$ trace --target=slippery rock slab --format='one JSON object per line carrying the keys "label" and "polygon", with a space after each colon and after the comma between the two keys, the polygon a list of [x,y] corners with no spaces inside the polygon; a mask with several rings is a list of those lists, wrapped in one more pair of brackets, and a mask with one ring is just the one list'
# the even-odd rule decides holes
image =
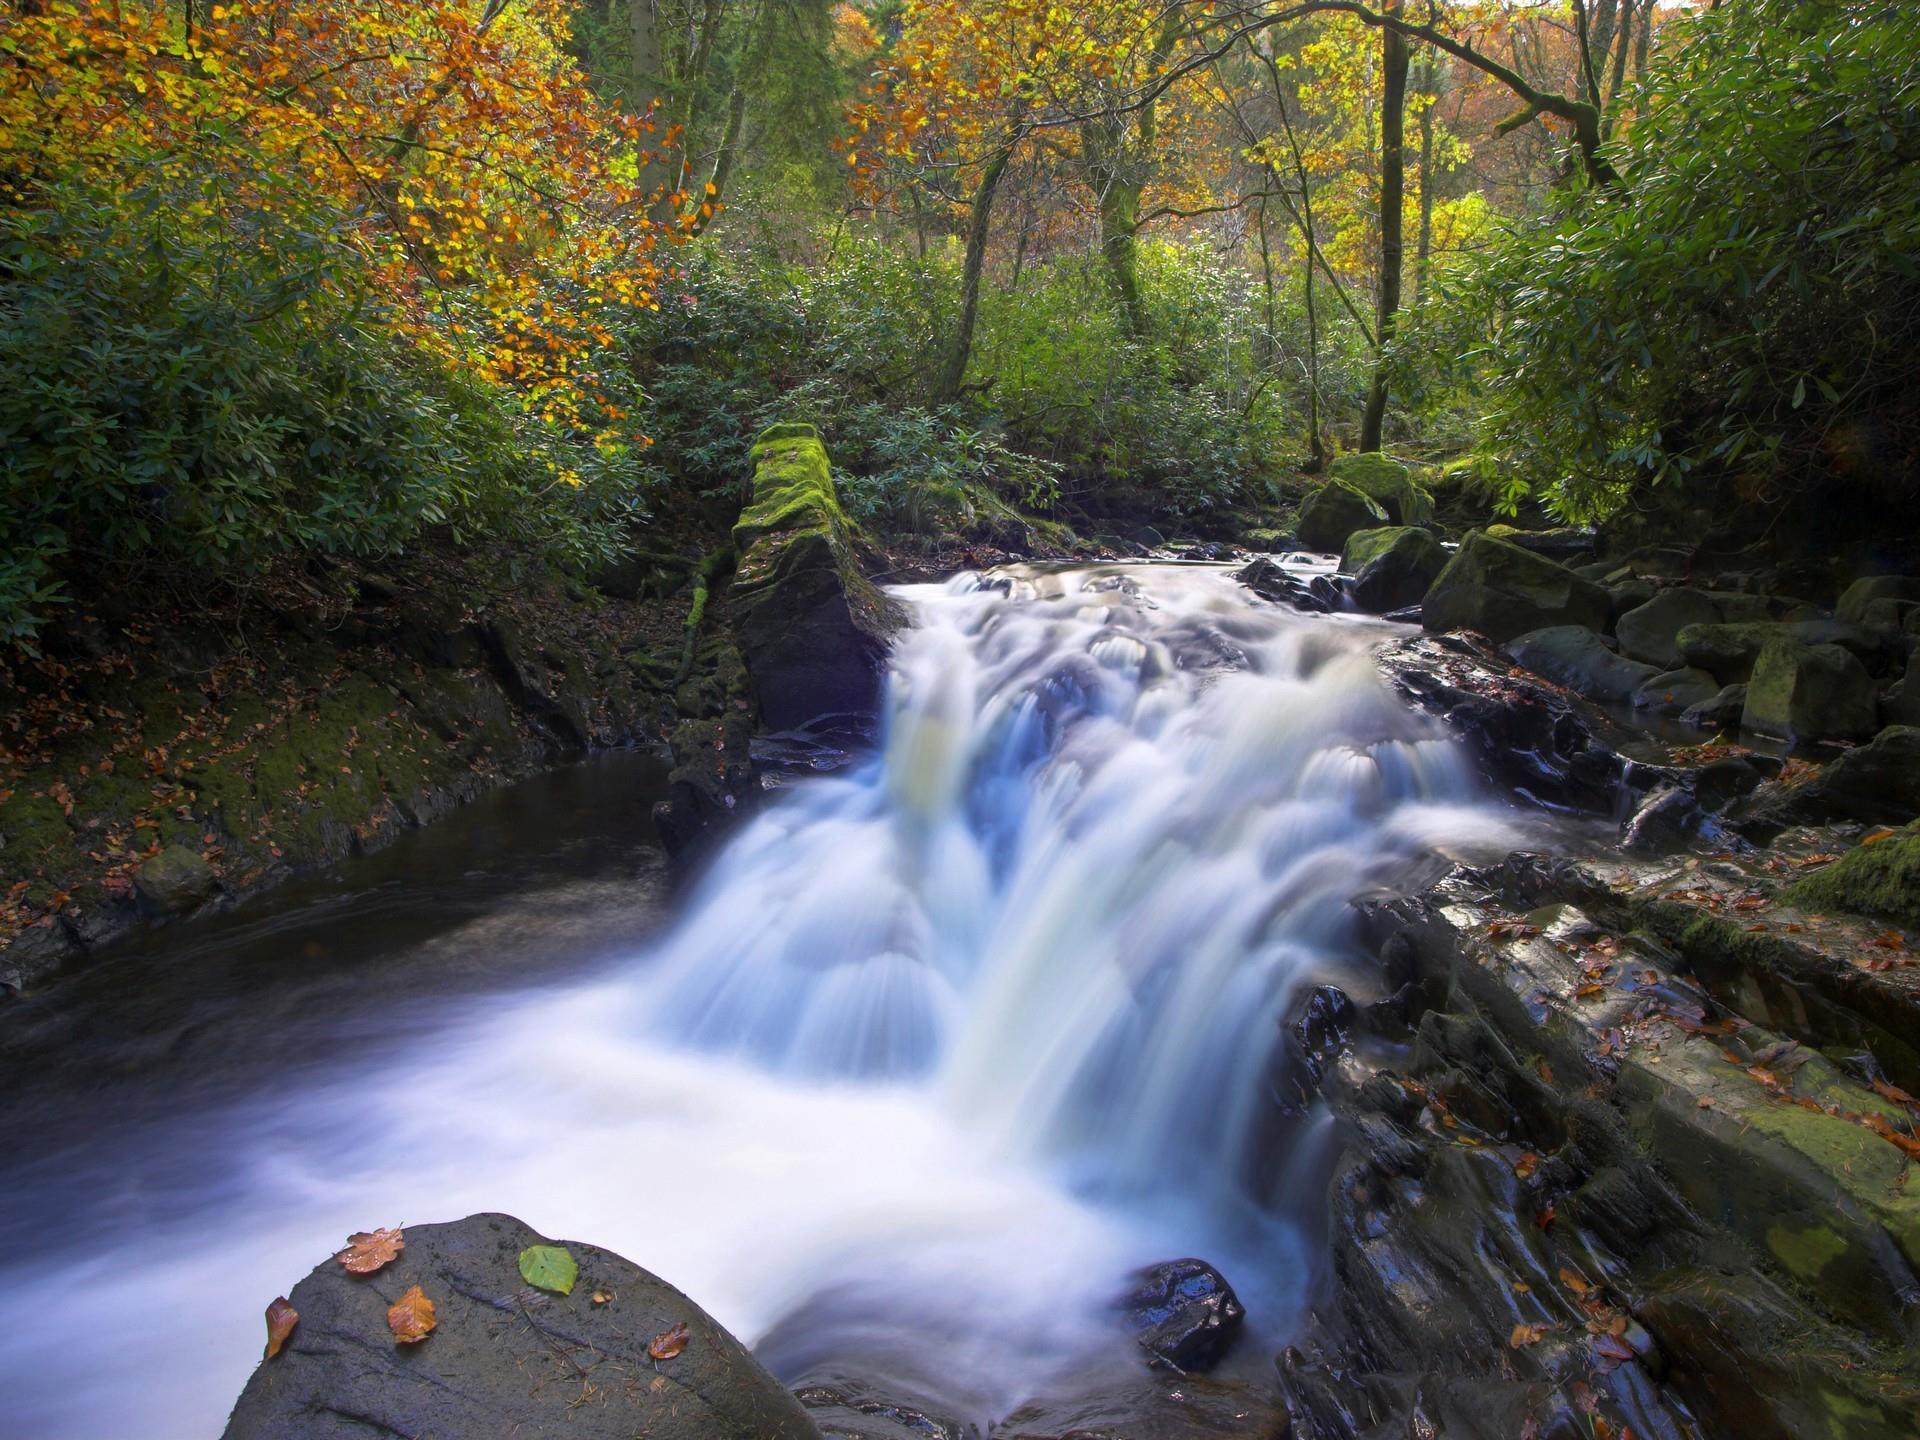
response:
{"label": "slippery rock slab", "polygon": [[1786,898],[1797,906],[1812,911],[1832,910],[1878,918],[1920,930],[1920,827],[1910,827],[1901,833],[1874,837],[1873,843],[1863,843],[1826,868],[1815,873],[1789,891]]}
{"label": "slippery rock slab", "polygon": [[[579,1270],[568,1296],[531,1288],[522,1276],[517,1257],[530,1246],[552,1244],[513,1217],[495,1214],[407,1229],[400,1258],[372,1275],[354,1276],[330,1256],[290,1292],[299,1320],[281,1354],[259,1365],[234,1408],[224,1440],[364,1440],[368,1435],[430,1437],[434,1440],[541,1440],[811,1440],[819,1433],[802,1408],[742,1346],[684,1294],[618,1256],[588,1244],[564,1242]],[[424,1340],[401,1346],[388,1328],[388,1307],[416,1285],[434,1305],[437,1325]],[[650,1357],[649,1344],[681,1324],[688,1328],[685,1347],[665,1360]]]}
{"label": "slippery rock slab", "polygon": [[1183,1372],[1208,1371],[1220,1361],[1240,1333],[1246,1312],[1228,1281],[1213,1266],[1199,1259],[1183,1259],[1156,1264],[1139,1272],[1119,1306],[1143,1351]]}
{"label": "slippery rock slab", "polygon": [[877,710],[890,640],[908,619],[903,609],[864,578],[855,561],[853,527],[839,505],[826,450],[811,425],[772,426],[756,442],[751,454],[755,469],[752,498],[732,531],[738,562],[728,602],[754,705],[765,724],[772,729],[798,728],[827,715],[869,714]]}
{"label": "slippery rock slab", "polygon": [[1424,601],[1423,627],[1430,632],[1460,629],[1474,630],[1499,643],[1548,626],[1577,625],[1596,631],[1604,630],[1612,612],[1607,591],[1566,567],[1481,531],[1469,534],[1433,584]]}

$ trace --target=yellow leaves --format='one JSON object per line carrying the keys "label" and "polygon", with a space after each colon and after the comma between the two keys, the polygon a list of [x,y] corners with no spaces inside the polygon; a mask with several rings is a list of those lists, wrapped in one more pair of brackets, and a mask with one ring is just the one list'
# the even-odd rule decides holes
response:
{"label": "yellow leaves", "polygon": [[374,1274],[397,1258],[404,1248],[404,1233],[398,1227],[378,1229],[372,1232],[359,1232],[349,1237],[348,1247],[336,1256],[345,1270],[354,1275]]}
{"label": "yellow leaves", "polygon": [[425,1339],[438,1326],[434,1304],[425,1294],[421,1286],[416,1284],[408,1289],[387,1311],[387,1324],[397,1344],[415,1344]]}

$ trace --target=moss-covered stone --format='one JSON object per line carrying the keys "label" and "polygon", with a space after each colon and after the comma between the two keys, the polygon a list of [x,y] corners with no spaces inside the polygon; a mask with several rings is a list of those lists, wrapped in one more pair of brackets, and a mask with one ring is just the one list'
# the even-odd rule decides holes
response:
{"label": "moss-covered stone", "polygon": [[1839,911],[1889,920],[1920,929],[1920,825],[1913,825],[1895,835],[1870,844],[1859,845],[1836,862],[1797,883],[1786,895],[1799,908],[1815,911]]}
{"label": "moss-covered stone", "polygon": [[217,885],[216,873],[197,851],[180,844],[167,845],[140,865],[135,882],[142,900],[161,914],[177,914],[193,909],[211,894]]}
{"label": "moss-covered stone", "polygon": [[1742,720],[1745,729],[1800,742],[1865,739],[1875,733],[1879,713],[1874,682],[1859,659],[1835,644],[1807,645],[1786,636],[1768,638],[1752,668]]}
{"label": "moss-covered stone", "polygon": [[1470,533],[1435,581],[1424,601],[1423,625],[1429,632],[1471,628],[1501,643],[1533,630],[1562,625],[1579,625],[1598,632],[1604,629],[1612,609],[1606,590],[1564,566],[1483,532]]}
{"label": "moss-covered stone", "polygon": [[1357,489],[1378,503],[1394,525],[1419,526],[1432,522],[1435,507],[1431,494],[1414,482],[1408,467],[1377,452],[1344,455],[1335,460],[1330,471],[1331,478]]}
{"label": "moss-covered stone", "polygon": [[1678,628],[1673,645],[1687,665],[1707,670],[1724,684],[1746,682],[1768,642],[1785,639],[1807,646],[1838,645],[1862,660],[1876,655],[1880,644],[1859,628],[1839,621],[1814,619],[1793,621],[1743,621],[1719,623],[1691,623]]}
{"label": "moss-covered stone", "polygon": [[1381,527],[1388,522],[1389,517],[1384,507],[1361,490],[1342,481],[1330,480],[1314,492],[1302,507],[1297,529],[1298,540],[1309,549],[1329,553],[1339,553],[1354,532]]}

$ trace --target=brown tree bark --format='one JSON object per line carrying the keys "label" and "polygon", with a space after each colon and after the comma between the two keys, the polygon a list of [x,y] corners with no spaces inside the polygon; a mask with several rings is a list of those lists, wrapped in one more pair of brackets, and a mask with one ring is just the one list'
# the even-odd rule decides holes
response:
{"label": "brown tree bark", "polygon": [[[1376,327],[1377,345],[1374,372],[1363,418],[1359,449],[1364,452],[1380,450],[1388,397],[1386,353],[1400,310],[1404,261],[1404,174],[1405,108],[1409,55],[1406,38],[1396,29],[1383,26],[1382,119],[1380,210],[1381,248]],[[1397,13],[1400,0],[1387,0],[1389,13]]]}

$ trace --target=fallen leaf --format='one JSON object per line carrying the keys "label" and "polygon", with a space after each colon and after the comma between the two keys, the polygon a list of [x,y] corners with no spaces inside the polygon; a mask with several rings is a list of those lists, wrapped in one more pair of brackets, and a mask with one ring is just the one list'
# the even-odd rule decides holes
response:
{"label": "fallen leaf", "polygon": [[363,1275],[375,1273],[393,1261],[404,1248],[404,1237],[402,1228],[396,1227],[356,1233],[349,1237],[348,1247],[336,1257],[349,1273]]}
{"label": "fallen leaf", "polygon": [[1549,1227],[1556,1216],[1557,1210],[1556,1206],[1549,1204],[1536,1218],[1536,1225],[1543,1230]]}
{"label": "fallen leaf", "polygon": [[1881,1079],[1876,1078],[1870,1081],[1872,1089],[1883,1098],[1914,1110],[1920,1110],[1920,1100],[1904,1090]]}
{"label": "fallen leaf", "polygon": [[1514,1325],[1509,1338],[1510,1348],[1517,1349],[1526,1348],[1538,1343],[1549,1331],[1551,1327],[1545,1323],[1523,1324]]}
{"label": "fallen leaf", "polygon": [[655,1361],[672,1360],[684,1351],[690,1339],[687,1324],[679,1323],[658,1335],[648,1344],[647,1353]]}
{"label": "fallen leaf", "polygon": [[268,1306],[265,1313],[268,1337],[265,1353],[265,1359],[272,1359],[279,1354],[299,1320],[299,1314],[285,1297],[277,1297]]}
{"label": "fallen leaf", "polygon": [[433,1303],[418,1284],[405,1292],[387,1311],[387,1323],[398,1344],[413,1344],[425,1339],[436,1327],[437,1322]]}
{"label": "fallen leaf", "polygon": [[1530,1151],[1524,1153],[1514,1162],[1513,1169],[1516,1176],[1523,1180],[1530,1177],[1538,1167],[1540,1157],[1535,1153]]}
{"label": "fallen leaf", "polygon": [[1904,949],[1906,943],[1904,935],[1897,931],[1888,930],[1873,938],[1869,943],[1876,947],[1885,949],[1898,950]]}
{"label": "fallen leaf", "polygon": [[537,1245],[521,1251],[518,1258],[518,1265],[521,1275],[529,1285],[562,1295],[569,1295],[574,1287],[579,1269],[570,1253],[564,1247]]}
{"label": "fallen leaf", "polygon": [[1593,1337],[1591,1342],[1593,1350],[1600,1361],[1600,1367],[1603,1372],[1609,1372],[1624,1363],[1634,1358],[1634,1351],[1623,1339],[1610,1333],[1603,1333]]}
{"label": "fallen leaf", "polygon": [[605,1290],[597,1289],[592,1293],[591,1301],[594,1306],[603,1306],[611,1302],[614,1297],[612,1293]]}
{"label": "fallen leaf", "polygon": [[1711,1095],[1704,1095],[1699,1097],[1696,1103],[1697,1108],[1705,1109],[1712,1108],[1715,1102]]}
{"label": "fallen leaf", "polygon": [[1897,832],[1887,828],[1880,828],[1863,837],[1860,843],[1866,845],[1878,843],[1894,837]]}
{"label": "fallen leaf", "polygon": [[1591,1293],[1597,1288],[1571,1267],[1562,1266],[1558,1271],[1559,1280],[1577,1295],[1583,1297]]}
{"label": "fallen leaf", "polygon": [[1602,993],[1605,988],[1602,984],[1588,983],[1577,987],[1574,993],[1577,998],[1587,998]]}

